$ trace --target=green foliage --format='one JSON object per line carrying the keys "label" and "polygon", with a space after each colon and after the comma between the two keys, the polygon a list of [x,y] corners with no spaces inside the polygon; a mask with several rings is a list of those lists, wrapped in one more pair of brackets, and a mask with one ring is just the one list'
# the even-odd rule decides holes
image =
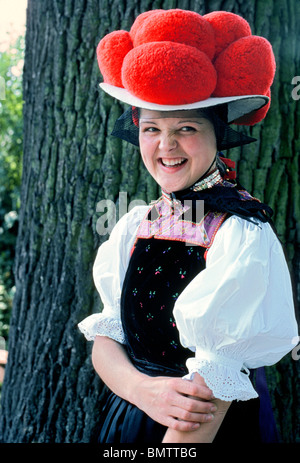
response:
{"label": "green foliage", "polygon": [[24,47],[24,39],[20,36],[16,42],[4,51],[0,52],[0,75],[1,81],[0,104],[0,335],[7,339],[14,288],[13,265],[18,225],[18,212],[20,204],[20,191],[22,164],[22,143],[23,133],[22,110],[23,105],[22,96],[22,74]]}

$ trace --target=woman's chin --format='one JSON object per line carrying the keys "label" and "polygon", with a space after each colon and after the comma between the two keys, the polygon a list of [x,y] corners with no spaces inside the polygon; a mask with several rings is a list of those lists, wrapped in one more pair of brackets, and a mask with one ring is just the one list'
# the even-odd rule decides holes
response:
{"label": "woman's chin", "polygon": [[170,193],[183,190],[192,185],[189,183],[186,184],[179,181],[177,182],[160,182],[159,184],[160,186],[165,192]]}

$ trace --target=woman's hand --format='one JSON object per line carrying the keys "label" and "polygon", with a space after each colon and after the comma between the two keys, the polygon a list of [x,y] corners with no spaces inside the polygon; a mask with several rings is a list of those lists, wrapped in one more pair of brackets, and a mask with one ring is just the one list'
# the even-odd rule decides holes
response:
{"label": "woman's hand", "polygon": [[196,373],[193,381],[189,381],[181,378],[163,377],[145,377],[140,380],[136,388],[134,400],[135,404],[154,420],[167,427],[179,431],[191,431],[199,428],[200,423],[206,423],[213,420],[213,414],[216,410],[215,404],[211,401],[213,397],[212,392],[206,385],[202,377]]}
{"label": "woman's hand", "polygon": [[[187,430],[187,432],[181,432],[185,431],[174,427],[169,427],[166,433],[162,442],[165,443],[212,443],[219,429],[228,410],[230,406],[231,402],[226,402],[219,399],[214,399],[213,402],[216,407],[213,420],[206,421],[202,421],[202,424],[196,429]],[[205,386],[204,379],[200,375],[196,373],[193,378],[193,384],[201,386]]]}

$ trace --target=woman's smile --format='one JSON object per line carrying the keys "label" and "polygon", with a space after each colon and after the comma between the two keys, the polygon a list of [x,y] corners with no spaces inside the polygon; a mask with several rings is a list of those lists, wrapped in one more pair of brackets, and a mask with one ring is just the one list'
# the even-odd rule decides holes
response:
{"label": "woman's smile", "polygon": [[160,158],[159,160],[162,164],[165,167],[169,168],[173,168],[180,167],[187,162],[187,159],[183,158],[178,158],[174,159],[170,158]]}
{"label": "woman's smile", "polygon": [[141,155],[147,169],[160,186],[167,192],[178,191],[187,188],[195,183],[209,168],[213,162],[216,154],[216,139],[214,129],[212,124],[207,118],[203,117],[196,111],[181,111],[163,112],[146,110],[142,109],[139,122],[140,130],[139,136]]}

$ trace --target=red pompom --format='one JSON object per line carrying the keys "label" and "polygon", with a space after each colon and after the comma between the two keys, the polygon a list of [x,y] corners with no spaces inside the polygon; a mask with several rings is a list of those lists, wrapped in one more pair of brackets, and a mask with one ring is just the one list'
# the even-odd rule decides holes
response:
{"label": "red pompom", "polygon": [[264,106],[260,109],[247,114],[236,120],[233,123],[237,125],[241,125],[252,126],[258,123],[264,119],[270,107],[271,101],[271,93],[270,89],[264,94],[270,98],[269,102]]}
{"label": "red pompom", "polygon": [[249,23],[245,19],[238,15],[230,12],[222,11],[217,11],[206,14],[202,17],[210,23],[214,30],[215,36],[215,48],[216,46],[215,57],[216,57],[226,48],[233,42],[245,36],[251,35],[251,29]]}
{"label": "red pompom", "polygon": [[97,58],[99,67],[105,82],[118,87],[123,87],[121,76],[121,71],[124,58],[133,47],[130,35],[127,31],[120,30],[107,34],[99,43],[97,49]]}
{"label": "red pompom", "polygon": [[273,81],[276,66],[273,51],[271,45],[265,38],[257,36],[249,36],[239,39],[230,45],[219,55],[214,64],[218,77],[217,85],[214,92],[213,96],[218,97],[254,94],[266,94]]}
{"label": "red pompom", "polygon": [[143,20],[139,23],[139,27],[134,26],[134,33],[132,36],[134,47],[150,42],[169,41],[180,43],[195,47],[206,54],[211,60],[215,52],[215,45],[214,32],[212,26],[199,14],[191,11],[187,11],[179,9],[172,9],[170,10],[155,10],[155,12],[142,18]]}
{"label": "red pompom", "polygon": [[156,10],[152,10],[144,12],[137,16],[130,30],[130,35],[132,40],[134,42],[136,33],[140,30],[144,21],[151,15],[152,15],[165,10],[157,9]]}
{"label": "red pompom", "polygon": [[130,92],[143,100],[159,104],[172,105],[187,104],[208,98],[214,90],[216,83],[216,72],[211,62],[208,58],[206,54],[193,47],[173,42],[153,42],[144,44],[132,49],[126,56],[123,63],[122,74],[122,79],[124,87]]}

